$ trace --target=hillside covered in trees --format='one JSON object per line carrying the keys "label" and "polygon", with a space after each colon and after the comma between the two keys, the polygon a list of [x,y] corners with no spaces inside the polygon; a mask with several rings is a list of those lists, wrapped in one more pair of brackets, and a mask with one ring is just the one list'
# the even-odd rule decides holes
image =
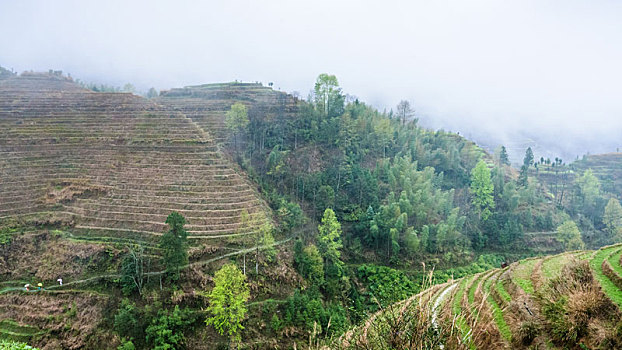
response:
{"label": "hillside covered in trees", "polygon": [[[569,292],[552,277],[570,257],[591,266],[596,278],[588,281],[575,266],[564,268],[581,283],[597,286],[602,279],[599,261],[582,249],[597,248],[622,241],[622,217],[619,154],[590,156],[571,164],[540,158],[527,148],[521,169],[511,167],[504,146],[492,155],[458,134],[419,127],[415,107],[405,100],[389,112],[381,112],[357,99],[347,98],[334,75],[320,74],[307,100],[254,83],[210,84],[171,89],[145,99],[129,93],[92,91],[57,72],[0,76],[0,245],[0,316],[0,336],[48,349],[62,347],[179,349],[313,347],[359,336],[359,327],[402,300],[422,294],[435,311],[428,316],[446,323],[451,312],[489,301],[489,329],[477,327],[474,315],[457,312],[459,331],[472,331],[474,344],[511,344],[526,325],[511,322],[504,327],[498,311],[524,300],[535,312],[561,306]],[[557,329],[552,317],[550,328],[533,330],[531,342],[566,344],[568,338],[546,338]],[[550,305],[532,298],[534,283],[552,288]],[[523,264],[539,264],[540,274],[535,281]],[[600,305],[608,310],[604,317],[616,317],[615,296],[613,304]],[[565,252],[573,253],[516,262],[524,258]],[[349,342],[347,346],[377,348],[364,342]],[[433,269],[433,280],[424,278]],[[588,333],[576,333],[575,341]]]}

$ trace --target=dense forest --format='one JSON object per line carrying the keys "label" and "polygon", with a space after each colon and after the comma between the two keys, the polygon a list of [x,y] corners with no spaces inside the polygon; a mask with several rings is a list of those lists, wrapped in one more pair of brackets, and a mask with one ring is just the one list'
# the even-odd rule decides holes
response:
{"label": "dense forest", "polygon": [[291,326],[311,330],[319,324],[330,334],[337,334],[379,307],[404,298],[418,290],[423,264],[438,270],[437,278],[457,277],[538,253],[537,249],[525,243],[544,235],[552,236],[551,251],[582,249],[586,245],[595,247],[620,241],[618,192],[602,191],[599,179],[589,170],[568,166],[560,160],[536,159],[531,149],[527,149],[519,171],[511,166],[504,146],[500,146],[494,154],[489,154],[470,141],[454,133],[428,130],[418,125],[415,111],[408,101],[401,101],[394,111],[380,112],[356,99],[347,99],[335,76],[323,74],[318,77],[308,101],[298,101],[296,114],[287,113],[286,103],[268,106],[254,105],[247,109],[243,104],[233,105],[227,119],[231,137],[229,152],[260,186],[281,223],[281,229],[298,233],[294,256],[296,268],[307,281],[310,288],[296,292],[288,301],[280,318],[276,313],[271,323],[276,331]]}

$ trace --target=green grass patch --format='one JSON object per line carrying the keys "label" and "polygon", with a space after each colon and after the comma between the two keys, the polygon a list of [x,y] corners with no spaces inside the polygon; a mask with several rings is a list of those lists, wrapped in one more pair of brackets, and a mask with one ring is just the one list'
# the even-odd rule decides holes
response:
{"label": "green grass patch", "polygon": [[21,291],[25,289],[22,287],[5,287],[0,289],[0,294],[2,294],[15,291]]}
{"label": "green grass patch", "polygon": [[469,349],[474,350],[476,349],[476,347],[473,343],[472,336],[472,331],[470,327],[462,315],[461,315],[456,318],[455,323],[456,327],[457,327],[461,334],[461,339],[463,343],[467,345]]}
{"label": "green grass patch", "polygon": [[2,227],[4,228],[0,228],[0,246],[9,244],[12,240],[14,236],[20,233],[23,233],[24,229],[25,228],[19,227]]}
{"label": "green grass patch", "polygon": [[487,295],[488,293],[487,300],[491,307],[494,320],[500,332],[504,339],[511,341],[512,333],[509,327],[503,317],[503,311],[499,306],[490,293],[490,289],[493,282],[498,282],[496,278],[497,274],[493,274],[484,283],[483,288]]}
{"label": "green grass patch", "polygon": [[485,273],[481,273],[475,280],[473,280],[472,284],[469,289],[468,292],[468,301],[469,305],[474,304],[475,292],[479,283],[479,282]]}
{"label": "green grass patch", "polygon": [[590,262],[590,266],[593,270],[594,276],[600,284],[602,288],[604,293],[616,304],[622,309],[622,292],[608,277],[604,275],[601,266],[604,260],[613,252],[620,248],[620,246],[611,246],[597,251]]}
{"label": "green grass patch", "polygon": [[0,286],[8,286],[23,285],[30,282],[31,281],[23,280],[10,280],[8,281],[4,281],[0,282]]}
{"label": "green grass patch", "polygon": [[613,270],[620,276],[622,276],[622,266],[620,265],[620,261],[622,254],[622,249],[618,250],[620,251],[615,252],[608,257],[607,259],[610,264],[611,265]]}
{"label": "green grass patch", "polygon": [[572,254],[564,253],[552,257],[544,261],[542,265],[542,274],[545,280],[549,280],[557,276],[561,273],[562,267],[568,263],[573,257],[577,255],[577,253]]}
{"label": "green grass patch", "polygon": [[579,260],[586,260],[590,259],[593,253],[593,251],[587,251],[579,253],[576,257]]}
{"label": "green grass patch", "polygon": [[540,259],[531,259],[529,260],[525,260],[520,262],[519,264],[514,270],[512,277],[516,284],[528,294],[534,294],[534,289],[533,285],[531,281],[531,275],[533,271],[534,266]]}
{"label": "green grass patch", "polygon": [[[15,321],[10,319],[5,319],[0,321],[0,339],[4,339],[16,341],[26,341],[30,340],[34,337],[46,333],[36,327],[25,325],[21,325]],[[0,349],[4,349],[2,346]]]}
{"label": "green grass patch", "polygon": [[66,239],[74,242],[81,243],[86,243],[108,245],[143,245],[147,249],[158,250],[162,249],[153,242],[144,241],[128,238],[118,237],[96,236],[82,236],[78,235],[74,236],[67,236]]}
{"label": "green grass patch", "polygon": [[462,307],[461,303],[462,297],[469,282],[473,280],[475,277],[473,276],[471,277],[466,277],[461,280],[459,284],[456,288],[456,292],[452,301],[452,311],[454,315],[459,315],[462,311]]}
{"label": "green grass patch", "polygon": [[7,331],[22,335],[31,336],[43,333],[41,330],[36,327],[27,325],[21,325],[17,322],[13,320],[9,319],[5,319],[0,322],[0,330]]}
{"label": "green grass patch", "polygon": [[11,340],[0,340],[0,349],[7,350],[37,350],[37,348],[32,347],[25,343],[13,341]]}
{"label": "green grass patch", "polygon": [[499,279],[498,279],[494,287],[503,300],[509,303],[512,299],[511,295],[507,292],[503,284],[503,280]]}
{"label": "green grass patch", "polygon": [[452,312],[456,318],[455,320],[455,324],[461,334],[461,339],[463,343],[467,345],[469,349],[476,349],[476,348],[472,341],[472,332],[470,327],[462,314],[462,304],[461,306],[462,297],[466,291],[467,287],[476,277],[474,274],[473,276],[465,277],[461,280],[456,288],[456,292],[452,301]]}

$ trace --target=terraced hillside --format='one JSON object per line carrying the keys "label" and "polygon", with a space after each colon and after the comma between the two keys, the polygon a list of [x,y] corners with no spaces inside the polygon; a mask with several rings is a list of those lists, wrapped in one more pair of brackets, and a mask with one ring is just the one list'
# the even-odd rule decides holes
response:
{"label": "terraced hillside", "polygon": [[261,114],[267,118],[285,117],[297,111],[297,99],[285,93],[276,91],[257,83],[241,83],[209,84],[173,89],[161,92],[158,102],[169,106],[183,113],[189,117],[205,130],[212,132],[217,142],[226,142],[225,114],[235,102],[241,102],[249,107],[249,117],[254,113]]}
{"label": "terraced hillside", "polygon": [[581,160],[573,163],[573,166],[579,174],[583,173],[586,169],[591,169],[601,182],[603,190],[617,195],[622,197],[622,153],[618,152],[619,153],[612,153],[593,155],[588,155]]}
{"label": "terraced hillside", "polygon": [[573,162],[567,166],[561,166],[539,165],[538,170],[532,169],[529,175],[536,177],[541,184],[554,195],[556,201],[567,202],[572,195],[573,185],[576,179],[582,175],[586,170],[591,169],[594,175],[599,179],[602,191],[610,194],[616,197],[622,197],[622,153],[610,153],[584,156],[583,159]]}
{"label": "terraced hillside", "polygon": [[62,75],[30,73],[0,81],[0,218],[5,224],[17,221],[61,223],[71,226],[82,235],[97,237],[115,237],[148,240],[162,233],[166,229],[165,219],[170,212],[177,211],[186,217],[190,239],[201,240],[253,233],[254,227],[241,224],[241,213],[245,210],[251,213],[262,213],[263,220],[269,217],[255,191],[243,177],[237,173],[221,155],[211,135],[181,113],[128,93],[95,93],[81,88]]}
{"label": "terraced hillside", "polygon": [[[406,325],[393,322],[409,312],[404,307],[416,309],[419,316],[431,318],[439,334],[445,334],[443,341],[447,348],[472,349],[504,348],[508,349],[527,348],[602,348],[614,349],[622,347],[622,311],[622,243],[601,248],[597,251],[577,251],[519,261],[505,268],[499,268],[435,286],[385,312],[373,317],[366,323],[343,336],[335,348],[369,348],[378,341],[369,336],[370,331]],[[407,333],[404,329],[393,329],[392,333]],[[394,348],[399,349],[401,343],[393,342]],[[386,316],[388,312],[401,316]]]}

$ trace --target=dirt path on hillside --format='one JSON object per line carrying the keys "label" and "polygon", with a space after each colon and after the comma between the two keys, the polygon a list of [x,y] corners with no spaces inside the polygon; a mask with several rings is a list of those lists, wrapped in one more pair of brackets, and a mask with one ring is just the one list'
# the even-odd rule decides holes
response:
{"label": "dirt path on hillside", "polygon": [[[258,248],[256,247],[252,247],[232,252],[216,257],[187,264],[179,268],[184,269],[191,267],[205,265],[232,256],[253,252]],[[72,286],[86,283],[102,279],[114,279],[122,277],[118,274],[106,274],[79,280],[77,280],[65,283],[61,286],[59,285],[54,285],[43,289],[42,291],[59,289],[61,290],[68,286]],[[288,238],[274,243],[273,244],[260,246],[258,250],[263,250],[286,243],[292,239],[292,237]],[[0,289],[0,294],[7,293],[13,291],[25,291],[25,287],[8,287],[6,288]],[[166,269],[161,271],[155,271],[144,273],[144,276],[154,276],[166,274]]]}

